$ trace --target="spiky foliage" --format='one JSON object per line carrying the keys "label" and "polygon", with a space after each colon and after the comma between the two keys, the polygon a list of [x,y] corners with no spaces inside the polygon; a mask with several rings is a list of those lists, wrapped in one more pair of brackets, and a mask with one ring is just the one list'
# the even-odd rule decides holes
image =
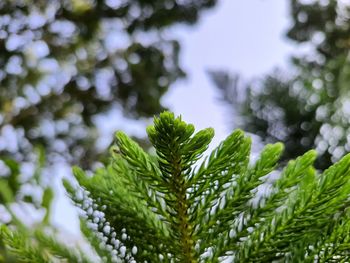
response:
{"label": "spiky foliage", "polygon": [[220,262],[226,259],[230,262],[345,262],[349,260],[349,227],[350,223],[348,210],[350,187],[350,154],[321,174],[313,166],[316,156],[315,151],[310,151],[295,160],[290,161],[282,171],[274,171],[284,146],[279,143],[265,146],[255,164],[250,161],[250,151],[251,141],[241,130],[236,130],[229,136],[206,158],[201,158],[214,134],[213,129],[206,129],[194,134],[194,126],[186,123],[169,112],[164,112],[154,120],[154,125],[147,128],[149,138],[155,149],[155,156],[147,154],[138,145],[122,132],[116,133],[116,144],[111,150],[112,159],[109,166],[100,169],[90,176],[77,167],[73,170],[80,187],[76,188],[66,181],[64,183],[73,200],[82,210],[82,228],[98,255],[107,262]]}
{"label": "spiky foliage", "polygon": [[[10,159],[0,159],[1,170],[0,183],[0,262],[12,263],[13,262],[31,262],[35,263],[46,262],[91,262],[81,251],[78,246],[71,247],[65,245],[61,242],[56,234],[58,233],[54,226],[50,225],[50,212],[52,207],[53,191],[51,187],[40,188],[40,193],[36,187],[42,178],[41,171],[45,162],[44,153],[39,150],[37,165],[33,176],[25,180],[26,175],[21,173],[22,167],[18,162]],[[17,214],[15,207],[19,210],[27,208],[29,212],[39,211],[44,212],[42,218],[34,222],[28,223],[28,218]],[[41,198],[28,194],[24,191],[26,187],[34,189]]]}
{"label": "spiky foliage", "polygon": [[17,230],[11,229],[3,225],[0,228],[0,248],[2,248],[2,252],[0,258],[0,262],[17,262],[36,263],[59,262],[74,262],[87,263],[92,262],[81,252],[79,248],[71,248],[58,241],[54,235],[46,233],[39,229],[33,232],[23,227]]}

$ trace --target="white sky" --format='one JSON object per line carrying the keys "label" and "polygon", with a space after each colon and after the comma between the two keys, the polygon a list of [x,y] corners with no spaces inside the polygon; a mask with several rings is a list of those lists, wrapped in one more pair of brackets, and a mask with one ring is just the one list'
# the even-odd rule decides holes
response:
{"label": "white sky", "polygon": [[175,34],[180,41],[182,46],[180,62],[188,74],[187,80],[178,82],[167,94],[164,99],[164,104],[177,114],[181,114],[184,120],[194,124],[198,128],[215,127],[216,135],[213,145],[221,141],[231,130],[230,124],[233,117],[228,115],[230,113],[229,109],[220,104],[219,95],[206,72],[209,69],[222,69],[241,74],[246,78],[257,77],[269,72],[277,66],[283,66],[287,64],[288,55],[292,52],[294,46],[283,38],[289,22],[288,18],[287,1],[275,0],[221,0],[215,9],[205,12],[197,25],[193,27],[180,26],[175,29]]}
{"label": "white sky", "polygon": [[[187,80],[177,82],[170,90],[164,98],[163,102],[177,115],[181,114],[186,122],[193,123],[199,129],[207,127],[212,127],[217,131],[212,146],[217,144],[231,132],[230,124],[233,117],[228,115],[230,111],[222,105],[219,106],[218,95],[206,72],[209,69],[223,69],[242,74],[245,78],[257,77],[271,71],[274,67],[286,65],[288,56],[293,50],[293,45],[285,40],[283,36],[288,24],[288,18],[287,1],[275,0],[221,0],[215,9],[205,12],[196,26],[178,26],[171,32],[171,36],[179,39],[182,46],[180,63],[188,74]],[[72,233],[78,233],[78,222],[74,217],[74,212],[64,199],[65,193],[59,190],[59,201],[55,203],[53,218],[56,225],[62,226],[63,230]]]}

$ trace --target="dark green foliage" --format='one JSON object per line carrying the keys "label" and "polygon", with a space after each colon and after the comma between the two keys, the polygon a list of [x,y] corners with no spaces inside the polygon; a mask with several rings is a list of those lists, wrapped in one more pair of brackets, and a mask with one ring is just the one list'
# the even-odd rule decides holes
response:
{"label": "dark green foliage", "polygon": [[[230,262],[344,262],[349,261],[349,229],[350,156],[348,155],[321,174],[313,166],[316,156],[315,151],[310,151],[295,160],[290,161],[283,170],[275,170],[283,149],[280,143],[267,145],[254,163],[250,163],[250,138],[246,137],[242,131],[236,130],[205,158],[201,158],[213,136],[213,129],[207,129],[194,133],[193,125],[185,123],[180,117],[176,118],[172,113],[165,112],[154,119],[154,125],[147,128],[148,136],[155,150],[156,156],[149,155],[121,131],[116,133],[116,145],[111,148],[111,161],[109,166],[98,169],[91,177],[78,168],[74,168],[74,174],[79,184],[78,189],[65,180],[64,184],[72,199],[82,212],[81,222],[83,231],[97,254],[108,262],[199,262],[219,262],[226,259]],[[271,190],[262,191],[264,187]]]}
{"label": "dark green foliage", "polygon": [[6,0],[0,2],[0,63],[2,67],[0,71],[0,137],[10,132],[17,133],[17,148],[1,144],[0,153],[15,156],[17,160],[28,159],[34,145],[42,145],[46,149],[49,161],[55,162],[59,157],[71,163],[79,163],[85,167],[91,167],[91,162],[96,161],[98,153],[94,145],[98,136],[94,121],[96,116],[116,108],[122,110],[126,116],[135,118],[149,117],[163,110],[160,99],[174,81],[185,74],[179,66],[178,56],[180,47],[177,41],[163,36],[162,30],[180,22],[195,23],[203,10],[214,6],[215,0],[195,0],[179,2],[174,0],[147,1],[139,0],[125,1],[93,0],[36,1]]}
{"label": "dark green foliage", "polygon": [[221,91],[224,100],[234,108],[233,112],[240,116],[231,117],[235,120],[235,125],[258,135],[266,142],[282,141],[286,148],[283,159],[288,160],[297,156],[309,149],[316,148],[320,155],[316,163],[317,168],[324,169],[344,155],[350,148],[350,142],[347,136],[349,132],[349,99],[350,71],[348,55],[349,49],[350,15],[350,7],[348,3],[336,0],[326,1],[307,1],[291,0],[290,5],[292,24],[286,35],[300,46],[306,44],[310,46],[309,53],[304,53],[293,56],[292,60],[295,67],[286,72],[276,72],[270,75],[244,85],[238,76],[233,77],[224,72],[215,72],[211,74],[214,81]]}

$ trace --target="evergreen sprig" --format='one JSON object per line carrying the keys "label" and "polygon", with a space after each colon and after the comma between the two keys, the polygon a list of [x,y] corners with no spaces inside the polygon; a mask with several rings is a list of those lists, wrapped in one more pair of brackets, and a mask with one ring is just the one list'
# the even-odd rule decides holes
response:
{"label": "evergreen sprig", "polygon": [[2,246],[1,253],[0,262],[16,262],[39,263],[69,262],[84,263],[88,263],[92,262],[83,254],[79,248],[71,248],[58,241],[57,237],[50,235],[39,229],[32,233],[23,227],[17,230],[11,229],[3,224],[0,228],[0,249]]}
{"label": "evergreen sprig", "polygon": [[[313,166],[316,156],[315,151],[310,151],[295,160],[290,161],[283,170],[275,170],[284,147],[279,143],[265,146],[255,164],[250,162],[250,149],[251,141],[241,130],[236,130],[203,160],[202,156],[214,135],[213,129],[206,129],[196,133],[193,125],[185,123],[182,119],[169,112],[164,112],[154,119],[154,125],[147,128],[149,138],[156,152],[155,156],[148,154],[125,134],[117,131],[115,145],[111,149],[111,161],[109,166],[99,169],[91,177],[77,167],[74,171],[79,187],[74,187],[66,180],[64,184],[72,199],[81,209],[83,231],[98,255],[106,262],[180,262],[184,263],[205,262],[220,262],[226,259],[229,262],[345,262],[349,261],[350,238],[349,233],[350,155],[346,156],[340,161],[321,174]],[[260,189],[265,186],[271,187],[269,193],[262,194]],[[271,174],[278,174],[277,179],[273,180]]]}

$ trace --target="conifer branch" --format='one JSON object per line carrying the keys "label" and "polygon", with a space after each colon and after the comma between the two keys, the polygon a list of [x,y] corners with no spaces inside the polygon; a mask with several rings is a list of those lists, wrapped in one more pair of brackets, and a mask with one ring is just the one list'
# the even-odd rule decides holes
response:
{"label": "conifer branch", "polygon": [[[65,181],[65,186],[72,199],[82,211],[82,229],[99,256],[109,262],[220,262],[225,258],[234,262],[328,262],[349,261],[349,231],[350,219],[348,210],[350,199],[350,154],[323,173],[319,173],[313,166],[316,156],[315,151],[310,151],[295,160],[290,161],[282,171],[274,171],[283,150],[282,144],[266,145],[256,163],[250,163],[250,141],[241,130],[236,130],[196,167],[213,136],[213,129],[206,129],[195,133],[193,126],[184,122],[180,117],[176,118],[172,113],[164,112],[154,119],[154,125],[147,128],[149,138],[156,151],[156,157],[151,156],[143,150],[125,134],[121,132],[116,133],[116,145],[111,149],[112,155],[110,165],[98,170],[90,177],[78,168],[74,168],[74,174],[84,193],[76,194],[80,192]],[[271,193],[259,197],[259,187],[267,184],[271,184]],[[279,177],[272,182],[270,177],[273,172]]]}
{"label": "conifer branch", "polygon": [[36,263],[59,262],[57,261],[67,262],[88,263],[90,262],[79,249],[72,249],[67,247],[53,237],[46,234],[43,231],[39,230],[32,234],[26,231],[22,227],[21,231],[17,230],[12,230],[5,226],[0,226],[0,239],[5,247],[6,254],[3,254],[5,262],[27,262]]}
{"label": "conifer branch", "polygon": [[165,195],[165,200],[168,212],[172,216],[171,227],[172,233],[175,243],[173,249],[175,257],[182,262],[191,263],[198,262],[196,258],[195,243],[193,232],[195,226],[191,223],[189,214],[190,204],[188,198],[189,178],[192,167],[193,157],[195,161],[204,150],[204,146],[200,147],[198,152],[195,151],[195,143],[192,141],[201,141],[196,138],[191,141],[191,136],[194,131],[193,125],[188,125],[179,118],[174,118],[173,114],[168,113],[164,113],[154,120],[155,125],[148,127],[147,131],[150,139],[157,152],[159,166],[169,191]]}

